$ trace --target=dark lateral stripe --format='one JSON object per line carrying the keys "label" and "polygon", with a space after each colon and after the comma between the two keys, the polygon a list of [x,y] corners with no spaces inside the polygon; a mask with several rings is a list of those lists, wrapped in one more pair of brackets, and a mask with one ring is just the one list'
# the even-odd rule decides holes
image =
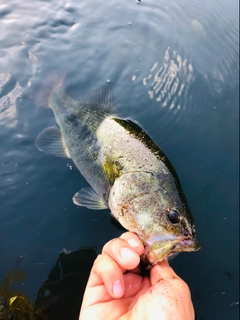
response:
{"label": "dark lateral stripe", "polygon": [[165,163],[164,161],[166,157],[165,155],[156,143],[148,136],[144,130],[135,123],[128,119],[112,118],[116,122],[123,127],[132,135],[137,139],[143,143],[157,158],[157,159],[161,160]]}
{"label": "dark lateral stripe", "polygon": [[[150,137],[144,130],[135,123],[128,119],[112,118],[116,122],[123,127],[132,135],[137,139],[143,143],[157,158],[159,160],[163,162],[166,166],[173,177],[179,194],[179,196],[182,202],[186,207],[186,213],[190,212],[189,211],[189,207],[185,196],[179,179],[175,170],[171,163],[167,157],[159,147]],[[192,217],[188,216],[188,219],[193,221]]]}

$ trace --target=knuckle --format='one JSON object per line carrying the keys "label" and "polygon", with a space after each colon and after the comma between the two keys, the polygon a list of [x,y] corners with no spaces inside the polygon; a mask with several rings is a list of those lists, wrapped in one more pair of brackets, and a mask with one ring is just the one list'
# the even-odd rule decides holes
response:
{"label": "knuckle", "polygon": [[130,238],[134,238],[138,239],[138,236],[134,233],[129,231],[124,233],[119,237],[126,240]]}
{"label": "knuckle", "polygon": [[93,267],[91,268],[96,269],[97,268],[100,263],[101,265],[102,258],[103,260],[103,255],[101,254],[99,254],[95,260],[93,264]]}
{"label": "knuckle", "polygon": [[126,245],[126,241],[123,239],[119,238],[115,238],[111,240],[105,244],[102,250],[102,253],[115,252],[117,248],[121,247],[122,245]]}
{"label": "knuckle", "polygon": [[95,261],[94,260],[93,269],[98,273],[107,272],[111,270],[112,268],[111,260],[109,259],[108,255],[104,254],[99,254]]}

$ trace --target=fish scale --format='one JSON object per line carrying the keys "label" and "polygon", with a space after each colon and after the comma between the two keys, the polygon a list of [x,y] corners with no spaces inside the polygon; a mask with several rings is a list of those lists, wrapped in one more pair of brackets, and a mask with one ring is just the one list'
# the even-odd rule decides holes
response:
{"label": "fish scale", "polygon": [[139,125],[130,120],[117,117],[112,95],[108,87],[103,87],[93,91],[87,95],[79,103],[71,98],[65,91],[61,78],[55,85],[48,98],[48,106],[53,110],[58,127],[47,128],[37,137],[36,144],[39,150],[58,156],[70,157],[90,186],[79,191],[73,196],[73,202],[77,205],[86,207],[90,209],[102,209],[109,208],[113,217],[121,223],[124,228],[137,234],[145,245],[143,260],[150,266],[179,252],[186,251],[196,251],[200,249],[200,245],[196,240],[196,232],[193,218],[176,172],[164,153]]}

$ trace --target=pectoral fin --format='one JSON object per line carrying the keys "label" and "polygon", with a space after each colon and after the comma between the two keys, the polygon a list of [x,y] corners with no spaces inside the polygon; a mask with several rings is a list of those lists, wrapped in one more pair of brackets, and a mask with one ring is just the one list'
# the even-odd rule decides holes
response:
{"label": "pectoral fin", "polygon": [[105,202],[92,188],[88,187],[82,189],[73,196],[73,200],[74,204],[79,205],[77,206],[82,206],[86,207],[90,209],[97,210],[107,209],[107,206]]}
{"label": "pectoral fin", "polygon": [[49,127],[45,129],[44,129],[38,136],[35,143],[36,146],[39,150],[49,154],[56,155],[54,156],[60,157],[71,158],[68,150],[66,146],[60,130],[58,127]]}
{"label": "pectoral fin", "polygon": [[107,175],[111,186],[113,185],[116,178],[116,169],[113,161],[109,155],[110,154],[106,154],[105,159],[104,165],[104,169]]}

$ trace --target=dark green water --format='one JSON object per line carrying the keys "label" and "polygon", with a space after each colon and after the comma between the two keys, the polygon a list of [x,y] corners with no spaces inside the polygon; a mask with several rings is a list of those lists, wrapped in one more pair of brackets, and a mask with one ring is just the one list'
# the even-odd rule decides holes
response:
{"label": "dark green water", "polygon": [[81,247],[96,246],[99,251],[108,240],[122,233],[111,223],[109,211],[93,211],[75,206],[72,202],[72,196],[86,183],[70,160],[60,159],[39,152],[34,145],[36,137],[44,128],[56,124],[51,110],[36,107],[30,96],[45,80],[50,73],[57,70],[67,70],[66,86],[70,94],[77,100],[85,92],[99,85],[109,83],[114,96],[117,109],[122,116],[137,120],[167,155],[178,173],[195,219],[198,239],[203,248],[196,253],[182,253],[171,263],[175,270],[189,285],[196,311],[196,318],[200,320],[217,319],[234,320],[239,318],[239,173],[238,169],[239,121],[239,21],[237,1],[143,1],[139,3],[131,0],[101,2],[91,1],[11,1],[0,2],[0,216],[0,284],[9,270],[23,270],[27,276],[18,286],[34,303],[39,289],[45,280],[63,248],[72,251]]}

